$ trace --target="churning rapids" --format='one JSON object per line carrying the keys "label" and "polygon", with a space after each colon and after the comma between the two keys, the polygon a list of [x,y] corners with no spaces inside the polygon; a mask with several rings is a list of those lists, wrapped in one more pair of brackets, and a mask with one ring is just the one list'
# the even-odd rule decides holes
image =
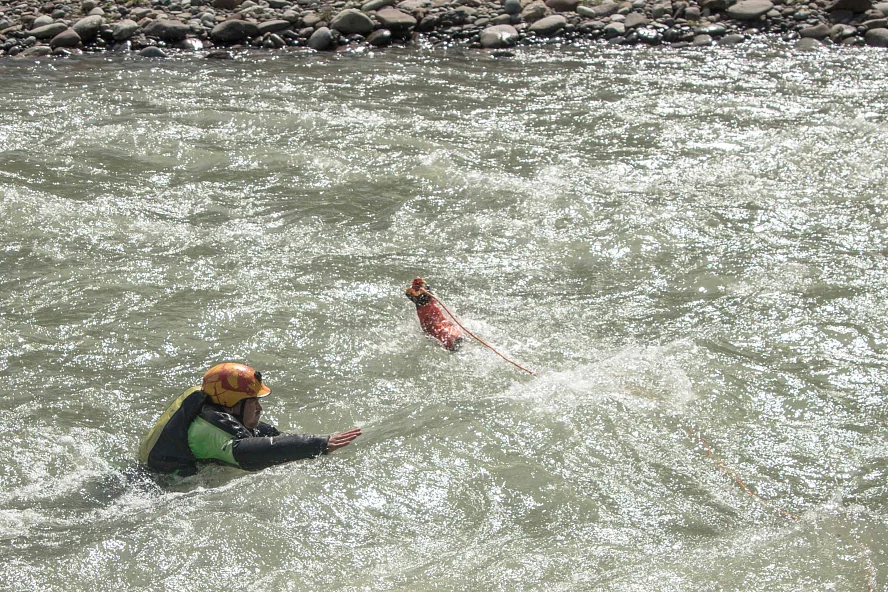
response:
{"label": "churning rapids", "polygon": [[[200,590],[470,590],[735,591],[884,590],[888,580],[888,430],[886,424],[888,260],[888,63],[878,49],[804,52],[761,40],[738,49],[526,49],[505,60],[474,52],[395,49],[372,55],[252,54],[227,63],[184,57],[160,63],[129,57],[0,62],[0,494],[0,589],[13,591]],[[284,430],[319,434],[362,425],[365,436],[337,454],[251,474],[215,465],[174,483],[157,482],[137,469],[137,445],[169,399],[197,381],[209,366],[231,359],[260,368],[273,390],[265,416]],[[425,277],[467,326],[539,374],[523,374],[474,342],[453,355],[422,336],[404,289],[415,276]]]}

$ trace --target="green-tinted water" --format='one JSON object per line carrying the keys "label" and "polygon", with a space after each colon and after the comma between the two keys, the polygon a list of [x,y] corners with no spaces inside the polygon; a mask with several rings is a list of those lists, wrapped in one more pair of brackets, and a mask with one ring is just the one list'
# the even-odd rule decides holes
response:
{"label": "green-tinted water", "polygon": [[[263,590],[877,590],[888,583],[886,373],[888,62],[869,49],[792,55],[784,47],[761,45],[739,50],[529,50],[507,60],[480,55],[388,51],[378,55],[252,57],[233,62],[84,58],[38,63],[0,60],[0,457],[0,588],[11,590],[240,590],[251,584]],[[137,445],[168,399],[198,381],[205,368],[224,360],[243,360],[262,370],[274,390],[265,414],[281,428],[322,434],[359,424],[367,435],[336,455],[252,474],[219,467],[162,487],[135,470]],[[452,355],[423,337],[403,290],[415,275],[425,276],[470,327],[539,374],[523,375],[475,343]]]}

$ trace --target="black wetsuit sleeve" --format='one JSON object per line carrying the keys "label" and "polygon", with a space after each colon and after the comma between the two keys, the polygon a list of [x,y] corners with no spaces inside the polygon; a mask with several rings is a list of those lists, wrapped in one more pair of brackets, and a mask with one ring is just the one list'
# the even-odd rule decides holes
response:
{"label": "black wetsuit sleeve", "polygon": [[263,422],[259,422],[258,427],[254,431],[256,436],[278,436],[282,434],[278,429],[271,425]]}
{"label": "black wetsuit sleeve", "polygon": [[232,451],[235,460],[241,468],[248,470],[260,470],[275,465],[301,459],[316,457],[326,452],[327,448],[328,437],[306,435],[285,434],[271,437],[262,436],[243,438],[234,441]]}

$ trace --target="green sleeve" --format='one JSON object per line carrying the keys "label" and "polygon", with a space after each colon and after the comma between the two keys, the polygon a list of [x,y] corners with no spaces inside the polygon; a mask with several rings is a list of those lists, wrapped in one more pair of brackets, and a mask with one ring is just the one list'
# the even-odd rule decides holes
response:
{"label": "green sleeve", "polygon": [[229,433],[213,425],[201,417],[197,417],[188,428],[188,444],[196,459],[214,459],[239,467],[233,456],[233,445],[235,438]]}

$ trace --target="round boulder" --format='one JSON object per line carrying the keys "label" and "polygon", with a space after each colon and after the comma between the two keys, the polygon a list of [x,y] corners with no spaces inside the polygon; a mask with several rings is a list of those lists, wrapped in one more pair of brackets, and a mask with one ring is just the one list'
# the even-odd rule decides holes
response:
{"label": "round boulder", "polygon": [[164,58],[168,57],[166,53],[160,48],[154,46],[146,47],[139,51],[139,55],[150,58]]}
{"label": "round boulder", "polygon": [[503,9],[505,13],[509,15],[520,14],[523,8],[520,0],[505,0],[503,4]]}
{"label": "round boulder", "polygon": [[644,14],[636,12],[632,12],[627,15],[624,24],[627,30],[643,26],[648,24],[648,19]]}
{"label": "round boulder", "polygon": [[824,23],[818,25],[804,28],[799,31],[800,38],[809,38],[819,40],[827,38],[830,34],[830,27]]}
{"label": "round boulder", "polygon": [[33,36],[37,39],[50,39],[63,32],[69,28],[64,23],[54,23],[38,27],[29,31],[29,35]]}
{"label": "round boulder", "polygon": [[220,23],[213,28],[210,33],[210,38],[217,43],[238,43],[251,38],[258,36],[259,32],[257,25],[250,21],[235,19],[230,19]]}
{"label": "round boulder", "polygon": [[282,19],[276,20],[263,21],[256,26],[260,35],[264,35],[270,33],[278,33],[286,30],[292,27],[292,23],[290,21]]}
{"label": "round boulder", "polygon": [[94,15],[92,16],[88,16],[79,20],[72,26],[73,30],[77,32],[83,43],[89,43],[96,39],[97,36],[101,27],[104,23],[104,19],[102,16]]}
{"label": "round boulder", "polygon": [[418,21],[412,16],[394,8],[386,7],[377,12],[377,20],[381,23],[383,27],[390,30],[395,34],[404,33],[414,28]]}
{"label": "round boulder", "polygon": [[307,43],[309,48],[319,51],[325,51],[333,49],[335,44],[331,30],[327,27],[320,27],[312,34]]}
{"label": "round boulder", "polygon": [[143,29],[146,36],[154,37],[162,40],[166,42],[175,43],[184,40],[190,31],[190,27],[180,21],[163,19],[156,19],[146,25]]}
{"label": "round boulder", "polygon": [[81,39],[77,32],[72,28],[69,28],[53,37],[50,43],[50,47],[54,49],[57,48],[75,48],[81,46]]}
{"label": "round boulder", "polygon": [[129,19],[124,19],[119,21],[112,26],[112,34],[115,41],[119,42],[127,40],[133,37],[140,29],[139,25],[134,21]]}
{"label": "round boulder", "polygon": [[794,49],[801,51],[809,51],[817,49],[822,48],[822,43],[815,38],[809,37],[807,38],[802,38],[797,41],[794,46]]}
{"label": "round boulder", "polygon": [[480,34],[480,42],[483,47],[491,49],[499,49],[511,47],[517,44],[519,37],[517,30],[510,25],[497,25],[485,28]]}
{"label": "round boulder", "polygon": [[557,12],[574,12],[579,4],[579,0],[545,0],[546,6]]}
{"label": "round boulder", "polygon": [[728,16],[737,20],[746,21],[752,21],[757,20],[774,8],[774,4],[769,0],[743,0],[731,6],[727,10]]}
{"label": "round boulder", "polygon": [[553,35],[566,26],[567,22],[566,17],[559,15],[552,15],[536,21],[529,27],[529,31],[537,35],[547,37]]}
{"label": "round boulder", "polygon": [[883,48],[888,47],[888,28],[881,28],[877,29],[872,29],[866,32],[865,39],[865,44],[874,47],[881,47]]}
{"label": "round boulder", "polygon": [[366,40],[367,44],[374,47],[384,47],[390,45],[392,41],[392,35],[390,31],[386,29],[378,29],[369,35]]}
{"label": "round boulder", "polygon": [[359,10],[355,9],[347,9],[338,13],[330,22],[330,28],[336,30],[345,35],[350,35],[355,34],[366,35],[374,30],[374,24],[370,17]]}

